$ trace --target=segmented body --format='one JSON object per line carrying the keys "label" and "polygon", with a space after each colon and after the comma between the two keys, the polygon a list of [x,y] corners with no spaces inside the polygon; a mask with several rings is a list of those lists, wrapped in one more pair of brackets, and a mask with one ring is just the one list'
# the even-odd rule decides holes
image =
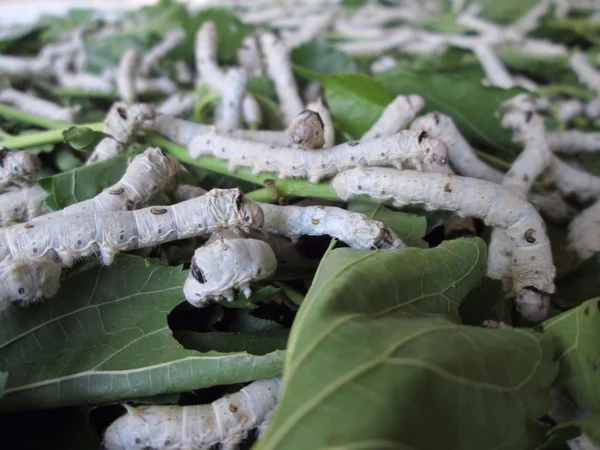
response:
{"label": "segmented body", "polygon": [[150,448],[156,450],[207,450],[219,444],[223,446],[234,446],[240,443],[251,430],[261,427],[270,417],[278,402],[281,382],[280,378],[256,381],[236,393],[222,397],[211,404],[186,406],[156,406],[128,407],[128,412],[111,424],[105,433],[103,443],[106,450],[145,450]]}
{"label": "segmented body", "polygon": [[362,137],[363,140],[389,136],[398,132],[403,129],[415,118],[418,113],[425,105],[425,101],[421,96],[415,95],[403,96],[401,95],[396,97],[393,101],[388,104],[378,119]]}
{"label": "segmented body", "polygon": [[222,296],[231,302],[234,297],[234,290],[241,290],[248,299],[251,293],[250,283],[268,278],[274,273],[277,267],[277,260],[269,244],[257,239],[229,238],[216,237],[217,239],[197,249],[192,259],[191,268],[183,289],[186,300],[197,307],[202,307],[211,300],[219,300]]}
{"label": "segmented body", "polygon": [[6,227],[18,223],[31,220],[36,217],[46,213],[50,211],[44,202],[45,199],[48,194],[37,184],[19,189],[0,194],[0,227]]}
{"label": "segmented body", "polygon": [[27,259],[42,258],[56,260],[66,267],[72,266],[75,261],[100,253],[104,264],[110,264],[118,252],[153,246],[165,242],[196,236],[205,235],[222,228],[250,230],[261,228],[263,221],[263,215],[259,205],[245,198],[239,189],[222,190],[214,189],[203,196],[171,206],[156,206],[133,211],[110,211],[43,216],[30,223],[14,226],[0,230],[0,258]]}
{"label": "segmented body", "polygon": [[353,141],[317,151],[289,148],[280,148],[257,143],[240,141],[214,132],[199,135],[192,139],[188,147],[190,155],[194,158],[204,155],[210,155],[229,161],[229,170],[233,172],[239,166],[251,167],[254,174],[265,172],[277,172],[279,178],[307,178],[311,183],[316,183],[346,169],[361,166],[380,166],[393,165],[399,168],[406,164],[420,170],[448,172],[447,147],[438,139],[428,137],[427,132],[404,130],[392,136],[364,141]]}
{"label": "segmented body", "polygon": [[496,184],[481,180],[457,176],[413,171],[400,171],[384,168],[357,168],[342,172],[331,182],[339,197],[345,200],[357,196],[365,194],[380,200],[393,200],[395,206],[399,207],[411,204],[422,204],[428,210],[447,210],[454,211],[464,217],[480,218],[490,226],[503,228],[515,247],[512,262],[513,291],[517,293],[517,307],[523,316],[533,321],[541,321],[547,316],[549,305],[549,295],[555,291],[554,280],[555,272],[550,245],[543,220],[533,205]]}

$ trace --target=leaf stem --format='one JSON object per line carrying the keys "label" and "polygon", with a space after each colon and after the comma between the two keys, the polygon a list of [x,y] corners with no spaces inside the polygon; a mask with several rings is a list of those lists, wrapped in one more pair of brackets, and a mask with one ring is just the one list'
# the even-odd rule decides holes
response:
{"label": "leaf stem", "polygon": [[[72,125],[60,123],[59,128],[53,126],[52,129],[29,134],[22,134],[17,136],[13,136],[2,141],[2,145],[11,149],[21,149],[45,144],[63,142],[63,131],[69,129]],[[90,128],[96,131],[102,131],[103,127],[103,122],[99,122],[95,123],[83,124],[77,126]]]}

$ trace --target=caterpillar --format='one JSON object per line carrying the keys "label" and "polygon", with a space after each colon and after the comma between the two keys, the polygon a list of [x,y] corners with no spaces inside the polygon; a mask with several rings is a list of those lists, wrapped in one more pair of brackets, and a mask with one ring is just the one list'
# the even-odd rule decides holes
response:
{"label": "caterpillar", "polygon": [[[149,128],[177,144],[187,147],[195,136],[214,131],[214,126],[185,121],[168,115],[158,114]],[[254,130],[234,129],[222,134],[244,141],[249,141],[258,142],[279,147],[292,147],[286,132],[269,130]]]}
{"label": "caterpillar", "polygon": [[178,449],[195,450],[207,450],[219,444],[233,450],[246,437],[251,430],[264,426],[271,416],[279,400],[281,382],[281,378],[255,381],[234,394],[227,395],[207,405],[178,406],[147,406],[133,407],[125,404],[127,413],[116,420],[108,427],[104,435],[103,443],[105,450],[174,450]]}
{"label": "caterpillar", "polygon": [[196,250],[192,259],[190,272],[184,284],[183,291],[187,301],[197,307],[204,307],[209,300],[219,300],[222,296],[228,301],[232,301],[234,297],[234,290],[240,290],[248,299],[251,294],[250,283],[268,278],[277,270],[277,260],[269,244],[257,239],[229,238],[217,234],[214,240]]}
{"label": "caterpillar", "polygon": [[97,211],[64,215],[56,215],[52,214],[38,218],[30,223],[21,224],[0,230],[0,260],[10,257],[17,259],[49,259],[58,261],[63,267],[70,267],[78,260],[100,253],[103,264],[109,265],[118,252],[148,247],[170,241],[208,234],[220,228],[249,231],[253,229],[260,229],[264,220],[262,211],[259,205],[245,198],[239,189],[213,189],[203,196],[170,206],[155,206],[133,211]]}
{"label": "caterpillar", "polygon": [[598,200],[578,215],[569,225],[568,234],[567,238],[569,247],[576,253],[581,260],[586,260],[593,256],[596,252],[600,251],[600,234],[598,230],[598,224],[600,221],[600,200]]}
{"label": "caterpillar", "polygon": [[246,142],[213,132],[206,133],[193,138],[188,147],[191,158],[197,158],[203,155],[210,155],[229,161],[229,170],[233,173],[238,166],[252,166],[252,173],[256,175],[262,172],[277,172],[279,178],[308,178],[311,183],[316,183],[345,169],[364,165],[373,166],[393,165],[401,169],[405,163],[419,170],[425,169],[432,171],[448,172],[447,150],[442,141],[429,137],[425,131],[404,130],[392,136],[363,141],[353,141],[317,151],[309,151],[301,149],[282,148],[251,142]]}
{"label": "caterpillar", "polygon": [[185,38],[185,30],[178,28],[167,32],[159,43],[152,47],[144,54],[140,64],[139,71],[141,76],[147,76],[158,64],[164,58],[173,50],[182,43]]}
{"label": "caterpillar", "polygon": [[249,77],[254,76],[261,76],[263,73],[263,67],[261,59],[262,59],[256,37],[252,35],[248,35],[243,40],[241,45],[237,51],[237,59],[240,66],[244,68]]}
{"label": "caterpillar", "polygon": [[239,68],[229,68],[225,76],[225,88],[221,96],[222,113],[218,123],[214,126],[221,131],[227,131],[241,127],[242,104],[247,82],[247,76],[243,69]]}
{"label": "caterpillar", "polygon": [[142,60],[142,55],[136,48],[128,48],[121,56],[120,61],[116,73],[116,85],[119,96],[122,100],[128,103],[135,101],[136,95],[136,81]]}
{"label": "caterpillar", "polygon": [[24,260],[8,258],[0,263],[0,311],[7,307],[12,302],[18,302],[23,305],[40,300],[40,299],[53,297],[58,292],[60,285],[60,280],[62,269],[59,263],[49,260],[38,259],[36,260]]}
{"label": "caterpillar", "polygon": [[555,292],[554,280],[555,272],[550,245],[543,220],[535,208],[525,200],[496,184],[481,180],[454,175],[412,171],[402,171],[386,168],[357,168],[343,171],[335,177],[331,184],[339,197],[344,200],[365,194],[379,200],[393,200],[394,206],[399,207],[411,204],[423,204],[426,210],[453,210],[461,216],[479,218],[491,226],[504,229],[515,246],[513,254],[512,265],[513,290],[516,294],[517,308],[522,316],[532,321],[539,322],[547,316],[549,305],[549,295]]}
{"label": "caterpillar", "polygon": [[116,102],[109,111],[104,122],[104,127],[103,131],[111,136],[105,138],[100,141],[86,162],[88,164],[111,158],[119,154],[124,152],[135,136],[142,128],[150,126],[156,115],[153,107],[144,103],[129,105],[123,102]]}
{"label": "caterpillar", "polygon": [[361,139],[366,140],[393,135],[406,127],[416,116],[425,105],[424,99],[418,95],[411,95],[407,96],[399,95],[393,101],[388,104],[378,119],[362,137]]}
{"label": "caterpillar", "polygon": [[14,151],[4,148],[0,144],[0,191],[6,190],[13,186],[26,186],[33,183],[35,174],[41,170],[41,162],[37,156],[32,153],[25,151]]}
{"label": "caterpillar", "polygon": [[156,113],[160,115],[165,115],[177,117],[181,117],[186,116],[192,112],[194,108],[196,100],[196,92],[184,93],[176,92],[178,93],[173,94],[164,100],[156,109]]}
{"label": "caterpillar", "polygon": [[319,95],[317,99],[314,102],[307,104],[306,109],[313,111],[319,115],[323,124],[323,128],[324,140],[323,147],[326,148],[333,147],[335,144],[335,131],[332,118],[328,109],[324,104],[321,96]]}
{"label": "caterpillar", "polygon": [[570,122],[578,116],[580,116],[584,111],[584,105],[582,101],[578,99],[569,99],[567,100],[561,100],[555,103],[558,108],[558,110],[555,115],[556,119],[559,123],[564,124]]}
{"label": "caterpillar", "polygon": [[50,212],[45,203],[45,199],[48,194],[37,184],[30,186],[26,186],[16,190],[10,191],[0,194],[0,227],[6,227],[17,223],[31,220],[38,216]]}
{"label": "caterpillar", "polygon": [[261,48],[265,59],[266,72],[273,82],[279,102],[280,112],[283,119],[284,123],[289,124],[304,108],[291,67],[289,50],[283,40],[276,37],[272,32],[266,32],[260,35]]}
{"label": "caterpillar", "polygon": [[50,101],[10,88],[5,88],[0,90],[0,103],[12,105],[24,111],[54,120],[63,122],[72,123],[76,120],[77,114],[79,110],[79,106],[71,107],[64,107]]}
{"label": "caterpillar", "polygon": [[176,92],[178,88],[175,82],[168,77],[164,76],[152,78],[145,78],[139,77],[135,79],[135,89],[137,93],[158,93],[166,95],[170,95]]}
{"label": "caterpillar", "polygon": [[600,132],[587,132],[579,130],[565,130],[567,131],[553,132],[546,132],[546,139],[552,151],[570,154],[574,154],[582,152],[595,152],[600,151]]}
{"label": "caterpillar", "polygon": [[54,64],[54,73],[59,84],[66,88],[88,92],[96,92],[106,94],[113,94],[115,87],[113,77],[112,69],[106,70],[100,75],[84,72],[71,72],[68,67],[70,62],[66,59],[59,59]]}
{"label": "caterpillar", "polygon": [[290,141],[295,148],[310,149],[321,149],[325,144],[325,125],[319,113],[309,109],[306,109],[298,114],[292,121],[289,126],[287,131]]}
{"label": "caterpillar", "polygon": [[579,82],[600,94],[600,70],[593,66],[585,54],[580,51],[574,51],[568,61],[568,65],[576,75]]}
{"label": "caterpillar", "polygon": [[304,235],[318,236],[323,235],[328,235],[336,238],[353,248],[362,249],[393,249],[407,247],[399,237],[391,230],[382,223],[372,219],[362,214],[351,212],[340,208],[327,206],[282,206],[260,203],[264,216],[263,232],[294,238]]}

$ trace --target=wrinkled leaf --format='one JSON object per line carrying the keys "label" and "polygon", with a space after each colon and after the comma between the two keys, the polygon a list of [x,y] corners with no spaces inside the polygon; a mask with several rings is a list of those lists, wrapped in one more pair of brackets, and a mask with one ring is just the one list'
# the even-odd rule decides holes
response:
{"label": "wrinkled leaf", "polygon": [[431,74],[421,73],[416,74],[397,66],[390,70],[379,74],[375,77],[392,95],[411,94],[421,95],[426,101],[425,111],[438,111],[452,117],[458,127],[465,136],[475,147],[479,146],[495,150],[509,156],[514,156],[519,146],[513,142],[511,134],[502,128],[501,123],[495,115],[501,103],[526,90],[518,88],[508,89],[482,86],[479,74],[471,75],[467,72]]}
{"label": "wrinkled leaf", "polygon": [[415,214],[393,211],[379,204],[349,203],[348,210],[364,214],[383,223],[395,232],[408,246],[426,248],[428,247],[427,243],[422,239],[425,235],[427,231],[427,222],[426,218]]}
{"label": "wrinkled leaf", "polygon": [[49,206],[55,209],[60,209],[73,204],[93,197],[99,193],[105,188],[118,182],[126,170],[128,163],[128,154],[123,154],[116,157],[112,158],[96,163],[81,167],[49,177],[40,179],[39,184],[49,195],[46,201]]}
{"label": "wrinkled leaf", "polygon": [[74,149],[78,151],[87,152],[93,151],[96,145],[103,139],[108,136],[105,133],[86,127],[73,126],[63,131],[63,136],[64,142],[70,145]]}
{"label": "wrinkled leaf", "polygon": [[541,329],[553,338],[556,344],[560,371],[556,383],[566,391],[580,408],[589,408],[600,413],[600,300],[596,298],[587,301],[577,307],[565,312],[542,323]]}
{"label": "wrinkled leaf", "polygon": [[494,449],[529,450],[544,437],[543,431],[535,421],[547,412],[552,402],[548,390],[558,368],[552,361],[552,341],[542,334],[523,330],[489,330],[461,325],[456,321],[458,305],[467,293],[480,282],[486,259],[485,245],[481,239],[462,239],[445,243],[434,249],[406,249],[384,252],[337,249],[326,255],[293,325],[288,344],[284,374],[283,396],[266,433],[254,449],[264,450],[356,448],[373,449]]}
{"label": "wrinkled leaf", "polygon": [[9,371],[6,395],[0,402],[0,412],[122,401],[128,398],[180,392],[209,386],[279,376],[281,368],[281,353],[277,351],[258,357],[251,356],[243,352],[223,353],[212,351],[204,354],[184,349],[173,337],[167,323],[167,315],[183,298],[182,287],[187,274],[178,267],[161,266],[155,262],[128,255],[119,255],[114,264],[107,267],[97,265],[66,278],[58,297],[26,309],[12,308],[0,316],[0,346],[3,357],[0,363],[0,371]]}
{"label": "wrinkled leaf", "polygon": [[349,134],[352,138],[357,139],[365,133],[379,117],[387,104],[391,102],[393,98],[387,93],[382,84],[373,78],[363,74],[336,73],[327,75],[314,72],[295,65],[294,70],[300,75],[312,80],[318,81],[323,85],[327,102],[332,116],[337,127]]}
{"label": "wrinkled leaf", "polygon": [[292,63],[312,71],[322,73],[339,73],[357,72],[357,65],[345,53],[337,49],[333,46],[323,41],[313,41],[294,48],[290,54],[290,58]]}

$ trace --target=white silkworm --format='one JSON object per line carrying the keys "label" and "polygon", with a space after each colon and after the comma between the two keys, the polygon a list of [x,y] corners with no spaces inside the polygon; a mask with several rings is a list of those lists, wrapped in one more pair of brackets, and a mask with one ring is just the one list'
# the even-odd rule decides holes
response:
{"label": "white silkworm", "polygon": [[3,148],[0,144],[0,191],[3,191],[12,186],[22,186],[31,185],[34,181],[34,177],[41,169],[41,162],[37,156],[32,153],[25,151],[13,151]]}
{"label": "white silkworm", "polygon": [[97,92],[105,94],[112,94],[115,90],[115,84],[113,78],[112,70],[99,75],[83,72],[74,73],[69,71],[68,68],[63,61],[58,61],[54,66],[54,72],[58,82],[62,87],[87,92]]}
{"label": "white silkworm", "polygon": [[121,99],[122,100],[128,103],[134,102],[136,98],[136,80],[142,60],[142,56],[138,50],[134,48],[128,48],[121,56],[119,66],[116,73],[116,82],[117,90]]}
{"label": "white silkworm", "polygon": [[184,60],[179,59],[174,62],[174,68],[175,78],[178,83],[185,84],[191,84],[194,80],[193,74],[191,70]]}
{"label": "white silkworm", "polygon": [[361,139],[370,139],[389,136],[398,132],[406,127],[416,116],[425,105],[424,99],[418,95],[409,95],[407,96],[399,95],[390,103],[386,107],[378,119],[362,137]]}
{"label": "white silkworm", "polygon": [[94,163],[111,158],[125,151],[128,145],[130,145],[136,135],[142,128],[151,126],[152,122],[155,117],[155,112],[153,107],[147,104],[142,103],[129,105],[123,102],[115,102],[105,118],[103,131],[111,136],[103,139],[99,142],[85,164]]}
{"label": "white silkworm", "polygon": [[245,198],[239,189],[222,190],[214,189],[203,196],[171,206],[150,207],[132,211],[98,211],[65,215],[51,214],[37,218],[33,222],[14,226],[0,230],[0,260],[9,257],[16,259],[48,259],[57,261],[64,267],[71,267],[75,261],[100,253],[103,264],[109,265],[118,252],[154,246],[163,243],[208,234],[222,228],[247,231],[260,228],[263,222],[263,213],[258,205]]}
{"label": "white silkworm", "polygon": [[61,266],[55,262],[48,260],[23,260],[8,258],[0,263],[0,310],[4,309],[9,306],[11,302],[18,302],[23,306],[42,299],[53,297],[58,291],[60,287],[60,278],[62,270]]}
{"label": "white silkworm", "polygon": [[0,103],[8,104],[14,106],[23,111],[54,120],[70,123],[74,122],[77,116],[79,110],[79,106],[71,107],[64,107],[52,102],[30,94],[25,93],[9,88],[0,89]]}
{"label": "white silkworm", "polygon": [[539,25],[544,16],[549,12],[553,0],[541,0],[524,14],[512,23],[511,28],[523,34],[527,34],[535,30]]}
{"label": "white silkworm", "polygon": [[399,168],[406,164],[420,170],[440,171],[444,173],[448,171],[447,150],[442,141],[430,137],[423,131],[404,130],[392,136],[364,141],[352,141],[329,148],[316,151],[271,146],[259,143],[236,140],[226,136],[211,132],[194,137],[187,148],[192,158],[197,158],[203,155],[210,155],[229,161],[229,170],[233,173],[238,166],[251,167],[254,174],[277,171],[279,179],[292,178],[307,178],[312,184],[346,169],[363,165],[372,166],[393,165]]}
{"label": "white silkworm", "polygon": [[159,43],[152,47],[146,52],[144,54],[140,64],[140,73],[143,77],[149,75],[152,70],[154,70],[161,60],[165,58],[169,53],[182,43],[185,38],[185,30],[178,28],[167,32]]}
{"label": "white silkworm", "polygon": [[582,114],[584,110],[584,106],[582,101],[577,99],[570,99],[557,102],[558,108],[556,115],[556,119],[561,123],[567,123],[571,121]]}
{"label": "white silkworm", "polygon": [[266,32],[260,35],[261,48],[264,55],[267,74],[273,80],[279,101],[280,111],[285,124],[289,124],[304,108],[292,70],[290,61],[289,50],[283,41],[270,32]]}
{"label": "white silkworm", "polygon": [[382,223],[372,219],[363,214],[351,212],[340,208],[327,206],[280,206],[260,203],[261,208],[264,214],[263,232],[284,236],[294,239],[304,235],[316,236],[329,235],[356,249],[378,249],[385,250],[390,249],[405,248],[406,246],[396,234]]}
{"label": "white silkworm", "polygon": [[163,94],[168,95],[172,94],[177,91],[178,87],[171,79],[165,76],[153,78],[141,78],[139,77],[135,79],[135,91],[138,93],[159,93]]}
{"label": "white silkworm", "polygon": [[569,226],[568,240],[570,248],[575,251],[581,260],[586,260],[593,256],[596,252],[600,251],[600,234],[598,226],[600,223],[600,199],[586,209],[579,215],[573,219]]}
{"label": "white silkworm", "polygon": [[244,97],[244,93],[246,88],[247,78],[245,71],[240,68],[230,68],[227,72],[225,78],[225,87],[221,97],[222,112],[219,121],[215,125],[218,130],[225,132],[231,130],[241,128],[242,102]]}
{"label": "white silkworm", "polygon": [[388,70],[396,66],[398,62],[395,58],[389,55],[384,55],[377,59],[371,64],[370,69],[371,73],[375,74],[383,72]]}
{"label": "white silkworm", "polygon": [[249,35],[244,38],[240,47],[237,51],[237,56],[238,62],[244,69],[249,76],[259,76],[263,74],[263,70],[262,59],[256,37],[252,35]]}
{"label": "white silkworm", "polygon": [[333,121],[330,113],[328,109],[324,104],[322,99],[323,98],[319,96],[317,100],[308,104],[306,108],[319,114],[320,117],[323,124],[324,142],[323,147],[326,148],[333,147],[335,144],[335,131]]}
{"label": "white silkworm", "polygon": [[292,49],[310,41],[329,28],[332,23],[335,13],[333,10],[327,10],[325,11],[321,11],[318,15],[310,17],[303,17],[302,23],[298,29],[294,31],[282,30],[281,35],[288,49]]}
{"label": "white silkworm", "polygon": [[567,131],[549,132],[546,133],[546,139],[552,151],[570,154],[574,154],[582,152],[595,152],[600,151],[600,132],[589,132],[578,130],[565,130]]}
{"label": "white silkworm", "polygon": [[50,64],[46,59],[7,55],[0,54],[0,75],[12,78],[25,78],[51,76]]}
{"label": "white silkworm", "polygon": [[557,157],[553,156],[549,167],[547,171],[547,176],[553,183],[560,193],[565,196],[574,195],[578,200],[583,202],[600,197],[600,177],[595,176],[585,171],[580,170],[564,162]]}
{"label": "white silkworm", "polygon": [[479,218],[491,226],[504,228],[515,246],[512,263],[513,291],[517,293],[517,307],[523,317],[538,322],[547,316],[549,305],[549,295],[555,292],[554,279],[555,273],[550,245],[543,221],[536,209],[527,201],[496,184],[485,181],[457,176],[415,171],[401,171],[385,168],[357,168],[343,171],[335,177],[331,184],[340,198],[345,200],[365,194],[379,200],[393,200],[396,207],[412,204],[423,204],[426,210],[453,210],[461,216]]}
{"label": "white silkworm", "polygon": [[225,396],[208,405],[174,406],[142,406],[134,408],[126,405],[127,413],[111,424],[104,434],[103,445],[106,450],[142,450],[146,449],[163,450],[183,449],[190,450],[206,450],[220,444],[222,448],[235,448],[252,430],[262,426],[269,419],[279,400],[281,378],[255,381],[236,393]]}
{"label": "white silkworm", "polygon": [[49,211],[44,201],[48,194],[37,184],[30,186],[26,186],[16,190],[13,190],[0,194],[0,227],[5,227],[30,220]]}
{"label": "white silkworm", "polygon": [[501,184],[504,174],[488,165],[479,159],[474,151],[466,139],[460,132],[450,117],[437,112],[433,112],[417,118],[413,121],[410,128],[413,130],[424,130],[432,136],[439,138],[446,144],[450,163],[459,175],[481,179],[496,183]]}
{"label": "white silkworm", "polygon": [[324,124],[318,112],[307,109],[298,114],[292,121],[288,127],[287,131],[290,141],[295,148],[310,149],[322,149],[325,143],[324,132]]}
{"label": "white silkworm", "polygon": [[184,117],[190,114],[194,108],[196,100],[196,92],[184,93],[180,93],[178,92],[173,94],[166,99],[156,108],[156,112],[159,114],[167,115],[175,117]]}
{"label": "white silkworm", "polygon": [[584,111],[587,118],[593,120],[600,118],[600,96],[599,96],[594,99],[588,102],[585,106]]}
{"label": "white silkworm", "polygon": [[579,51],[574,51],[568,62],[569,66],[575,73],[580,83],[585,85],[600,94],[600,70],[593,66],[585,54]]}
{"label": "white silkworm", "polygon": [[183,288],[184,296],[188,302],[197,307],[204,307],[210,300],[217,301],[223,297],[228,301],[233,301],[236,290],[240,290],[248,299],[251,294],[250,284],[270,277],[274,274],[277,268],[277,260],[270,246],[261,240],[239,238],[227,238],[217,235],[216,239],[197,249],[192,259],[190,271]]}
{"label": "white silkworm", "polygon": [[[218,66],[216,57],[217,43],[217,31],[215,23],[211,21],[205,21],[196,34],[195,45],[195,59],[197,72],[212,91],[224,95],[227,88],[225,84],[225,75],[222,69]],[[242,111],[245,122],[250,125],[260,123],[260,108],[256,100],[250,94],[246,93],[243,100]]]}
{"label": "white silkworm", "polygon": [[471,49],[479,61],[486,75],[487,80],[491,85],[507,89],[516,86],[512,76],[498,57],[489,43],[482,41],[476,41]]}
{"label": "white silkworm", "polygon": [[[190,144],[194,137],[207,133],[211,133],[215,130],[213,126],[186,121],[162,114],[157,116],[150,128],[170,140],[178,144],[186,147]],[[269,130],[252,130],[236,129],[222,135],[245,141],[251,141],[279,147],[292,147],[286,132]]]}
{"label": "white silkworm", "polygon": [[340,42],[335,44],[335,47],[351,56],[372,55],[378,55],[394,49],[416,38],[418,34],[414,29],[406,27],[401,27],[396,29],[393,33],[389,33],[385,38],[361,41],[356,41]]}

